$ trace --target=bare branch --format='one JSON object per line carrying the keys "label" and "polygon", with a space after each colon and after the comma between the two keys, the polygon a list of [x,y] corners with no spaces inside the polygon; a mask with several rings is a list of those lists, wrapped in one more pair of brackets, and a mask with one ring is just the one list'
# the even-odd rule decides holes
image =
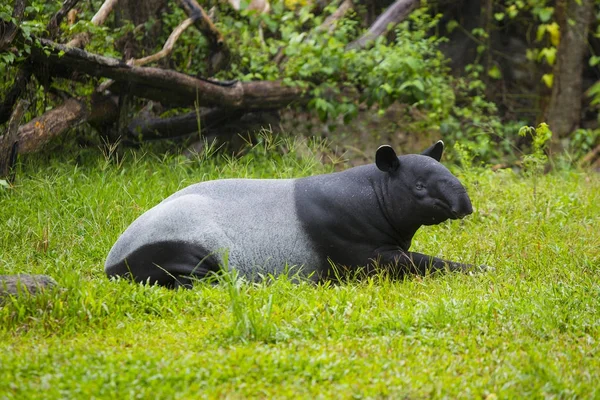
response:
{"label": "bare branch", "polygon": [[80,0],[65,0],[60,10],[55,14],[47,25],[47,29],[49,33],[49,38],[53,38],[57,35],[60,24],[64,18],[69,12]]}
{"label": "bare branch", "polygon": [[104,24],[109,15],[117,4],[118,0],[106,0],[96,14],[92,17],[91,22],[95,25],[99,26]]}
{"label": "bare branch", "polygon": [[196,0],[180,0],[179,2],[181,6],[186,12],[190,18],[194,18],[195,23],[199,31],[203,33],[209,40],[212,46],[219,48],[226,46],[225,41],[221,33],[217,29],[203,8],[198,4]]}
{"label": "bare branch", "polygon": [[[103,25],[110,13],[114,8],[118,1],[119,0],[106,0],[102,5],[96,14],[92,17],[91,21],[94,25],[99,26]],[[78,35],[73,39],[67,43],[67,46],[74,47],[83,48],[89,42],[90,38],[89,32],[85,32]]]}
{"label": "bare branch", "polygon": [[[139,59],[132,59],[127,62],[128,65],[133,66],[142,66],[159,60],[169,55],[172,51],[175,43],[185,30],[194,23],[194,18],[188,18],[178,25],[168,38],[162,50],[152,55]],[[115,81],[111,79],[104,82],[97,87],[96,91],[101,93],[108,89]]]}
{"label": "bare branch", "polygon": [[10,90],[8,90],[0,106],[0,124],[5,123],[10,117],[14,106],[18,99],[20,98],[32,76],[32,67],[27,63],[23,63],[17,72],[15,78],[13,85]]}
{"label": "bare branch", "polygon": [[208,66],[208,75],[210,76],[217,72],[227,64],[230,54],[230,50],[223,36],[213,23],[208,15],[196,0],[179,0],[180,5],[185,11],[189,17],[194,19],[196,28],[208,39],[211,47],[211,54]]}
{"label": "bare branch", "polygon": [[5,50],[12,42],[15,38],[18,32],[18,25],[21,21],[23,17],[26,5],[26,0],[15,0],[12,16],[16,23],[0,20],[0,51]]}
{"label": "bare branch", "polygon": [[383,14],[381,14],[371,26],[367,32],[358,39],[347,45],[347,50],[364,48],[369,43],[373,41],[378,37],[386,33],[391,25],[396,25],[407,17],[419,4],[419,0],[397,0],[394,4],[390,5]]}
{"label": "bare branch", "polygon": [[179,38],[184,31],[195,22],[195,18],[188,18],[178,25],[173,31],[165,43],[161,51],[149,56],[142,58],[134,60],[127,64],[138,66],[142,66],[156,61],[169,55],[172,51],[175,43]]}
{"label": "bare branch", "polygon": [[328,16],[325,20],[316,30],[321,31],[327,30],[328,33],[332,33],[335,27],[336,22],[343,18],[348,11],[353,8],[353,4],[352,0],[344,0],[336,10],[332,14]]}

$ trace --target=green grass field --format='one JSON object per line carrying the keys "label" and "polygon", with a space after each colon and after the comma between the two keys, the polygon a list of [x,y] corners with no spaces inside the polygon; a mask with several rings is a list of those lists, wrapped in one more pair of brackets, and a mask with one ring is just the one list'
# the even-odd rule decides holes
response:
{"label": "green grass field", "polygon": [[469,190],[476,212],[469,218],[420,229],[413,243],[413,250],[458,261],[495,266],[495,271],[478,275],[447,274],[392,281],[379,277],[336,285],[293,284],[285,276],[264,284],[246,284],[235,280],[217,285],[199,284],[194,289],[177,291],[108,280],[103,271],[104,257],[120,233],[140,214],[176,190],[200,180],[235,177],[296,177],[332,171],[333,167],[318,160],[319,148],[290,145],[292,141],[258,145],[239,159],[217,156],[189,160],[138,150],[118,157],[107,149],[90,149],[77,153],[30,157],[20,166],[15,188],[0,187],[0,274],[45,273],[57,279],[59,287],[35,297],[9,298],[0,309],[0,399],[51,398],[433,398],[600,398],[600,174],[572,170],[527,179],[510,171],[454,170]]}

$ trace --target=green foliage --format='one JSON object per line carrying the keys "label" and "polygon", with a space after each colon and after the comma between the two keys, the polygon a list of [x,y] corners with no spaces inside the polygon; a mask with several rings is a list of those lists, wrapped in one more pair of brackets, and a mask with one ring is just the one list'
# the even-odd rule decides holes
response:
{"label": "green foliage", "polygon": [[524,126],[519,130],[519,136],[525,137],[530,135],[532,142],[532,148],[531,153],[523,155],[523,163],[526,172],[532,175],[538,175],[543,171],[544,167],[548,160],[548,158],[544,150],[552,137],[552,133],[547,124],[545,123],[540,123],[538,127]]}
{"label": "green foliage", "polygon": [[[467,77],[458,79],[451,76],[438,46],[446,39],[427,34],[439,24],[440,15],[432,16],[426,7],[414,11],[408,19],[396,27],[393,42],[381,37],[365,49],[348,51],[345,46],[361,33],[354,13],[340,21],[330,33],[318,29],[325,16],[314,16],[307,6],[292,11],[276,4],[270,16],[247,15],[250,23],[241,22],[236,15],[225,16],[218,27],[237,44],[230,71],[221,72],[220,77],[230,79],[281,79],[287,84],[303,88],[313,97],[309,104],[323,122],[341,117],[346,124],[355,117],[361,105],[376,106],[381,112],[395,102],[407,104],[418,109],[424,116],[418,121],[409,121],[416,134],[426,131],[439,130],[442,136],[450,142],[460,141],[476,151],[478,161],[492,162],[512,153],[510,142],[516,135],[518,123],[502,124],[497,114],[496,106],[485,98],[481,66],[473,66]],[[273,64],[272,57],[281,52],[284,56],[281,65]],[[263,38],[257,33],[260,26],[267,30]]]}
{"label": "green foliage", "polygon": [[[109,147],[65,150],[59,154],[44,153],[22,159],[16,185],[0,192],[0,274],[45,273],[54,277],[60,286],[35,297],[10,298],[0,308],[0,397],[10,399],[35,398],[360,398],[539,398],[595,398],[600,396],[596,378],[599,374],[600,300],[598,282],[600,259],[600,177],[574,170],[537,176],[537,199],[530,198],[531,177],[519,176],[509,169],[497,171],[463,168],[460,172],[477,211],[468,218],[421,229],[413,242],[414,250],[466,262],[493,265],[496,271],[473,276],[450,274],[392,281],[383,276],[335,285],[316,285],[283,277],[258,284],[242,283],[234,279],[216,284],[196,284],[192,290],[172,290],[107,279],[103,271],[104,257],[120,233],[139,215],[176,190],[200,180],[240,177],[292,177],[333,171],[319,161],[318,155],[327,149],[321,144],[265,135],[239,159],[206,151],[193,160],[152,151],[149,145],[135,151],[116,150]],[[540,140],[548,133],[528,131]]]}
{"label": "green foliage", "polygon": [[[217,5],[215,17],[216,25],[226,39],[232,52],[229,67],[215,75],[216,79],[263,80],[280,80],[289,85],[300,87],[312,97],[307,106],[325,123],[340,120],[347,124],[358,115],[359,109],[370,108],[382,113],[394,102],[406,104],[418,117],[409,113],[397,124],[414,136],[436,131],[449,142],[461,142],[472,154],[474,163],[514,162],[519,156],[515,146],[522,121],[504,121],[499,117],[497,106],[485,96],[490,80],[502,80],[502,70],[494,63],[484,65],[483,60],[489,49],[490,32],[480,26],[467,34],[478,43],[478,60],[459,78],[451,77],[446,60],[438,48],[445,39],[432,34],[441,20],[426,3],[416,10],[389,35],[380,38],[363,50],[347,50],[347,45],[365,31],[357,14],[350,12],[329,31],[321,26],[327,16],[335,10],[335,5],[329,5],[321,15],[314,15],[311,2],[273,2],[270,14],[259,14],[250,10],[235,12],[223,2]],[[533,16],[532,33],[537,31],[536,44],[528,53],[531,58],[550,65],[555,62],[557,45],[560,35],[553,8],[546,1],[519,1],[494,4],[494,21],[504,23]],[[90,51],[118,58],[122,56],[113,44],[125,35],[132,35],[141,42],[147,30],[136,28],[130,21],[122,21],[116,29],[111,18],[105,26],[99,27],[89,22],[102,1],[95,0],[80,4],[78,21],[70,26],[63,22],[61,42],[80,32],[91,32],[92,42],[86,47]],[[182,72],[202,76],[207,74],[208,41],[196,29],[190,28],[182,35],[168,61],[170,67]],[[60,7],[59,3],[32,1],[27,9],[23,31],[41,36],[50,17]],[[162,30],[156,39],[156,48],[147,51],[158,51],[175,26],[187,17],[180,7],[173,6],[162,18]],[[22,62],[31,48],[26,46],[19,54],[8,53],[0,54],[0,67],[8,71],[0,85],[0,93],[12,84],[16,64]],[[56,78],[52,86],[81,96],[90,94],[97,81],[83,85]],[[36,103],[30,110],[31,116],[38,115],[52,105],[39,84],[32,98]],[[0,7],[0,15],[10,19],[11,7],[3,3]],[[546,86],[552,86],[552,73],[541,76]],[[455,21],[449,21],[448,29],[463,28]],[[595,87],[590,91],[594,104],[599,91]],[[574,142],[587,143],[591,133]],[[148,21],[146,29],[155,21]]]}

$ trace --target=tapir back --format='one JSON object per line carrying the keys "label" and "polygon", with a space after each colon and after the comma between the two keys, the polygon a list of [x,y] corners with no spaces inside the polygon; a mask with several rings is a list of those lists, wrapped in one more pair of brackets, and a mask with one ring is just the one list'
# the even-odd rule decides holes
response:
{"label": "tapir back", "polygon": [[238,270],[242,276],[252,279],[257,279],[259,274],[280,274],[286,267],[303,266],[302,274],[309,274],[320,264],[310,240],[303,230],[297,215],[294,200],[294,180],[287,179],[275,180],[230,179],[205,182],[190,186],[174,194],[141,216],[122,234],[109,253],[105,268],[108,274],[112,267],[125,262],[136,262],[128,259],[136,250],[150,246],[160,246],[167,240],[171,243],[179,243],[186,248],[192,246],[205,252],[205,257],[213,257],[221,264]]}

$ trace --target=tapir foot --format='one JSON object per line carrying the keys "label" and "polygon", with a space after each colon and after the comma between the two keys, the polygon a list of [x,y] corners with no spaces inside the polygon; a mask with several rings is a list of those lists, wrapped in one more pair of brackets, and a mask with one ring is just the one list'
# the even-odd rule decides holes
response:
{"label": "tapir foot", "polygon": [[377,258],[382,265],[387,265],[394,269],[395,273],[394,275],[408,273],[420,275],[424,275],[435,272],[440,271],[458,272],[471,274],[489,271],[491,267],[485,266],[477,266],[450,261],[419,253],[413,252],[392,251],[379,253]]}

